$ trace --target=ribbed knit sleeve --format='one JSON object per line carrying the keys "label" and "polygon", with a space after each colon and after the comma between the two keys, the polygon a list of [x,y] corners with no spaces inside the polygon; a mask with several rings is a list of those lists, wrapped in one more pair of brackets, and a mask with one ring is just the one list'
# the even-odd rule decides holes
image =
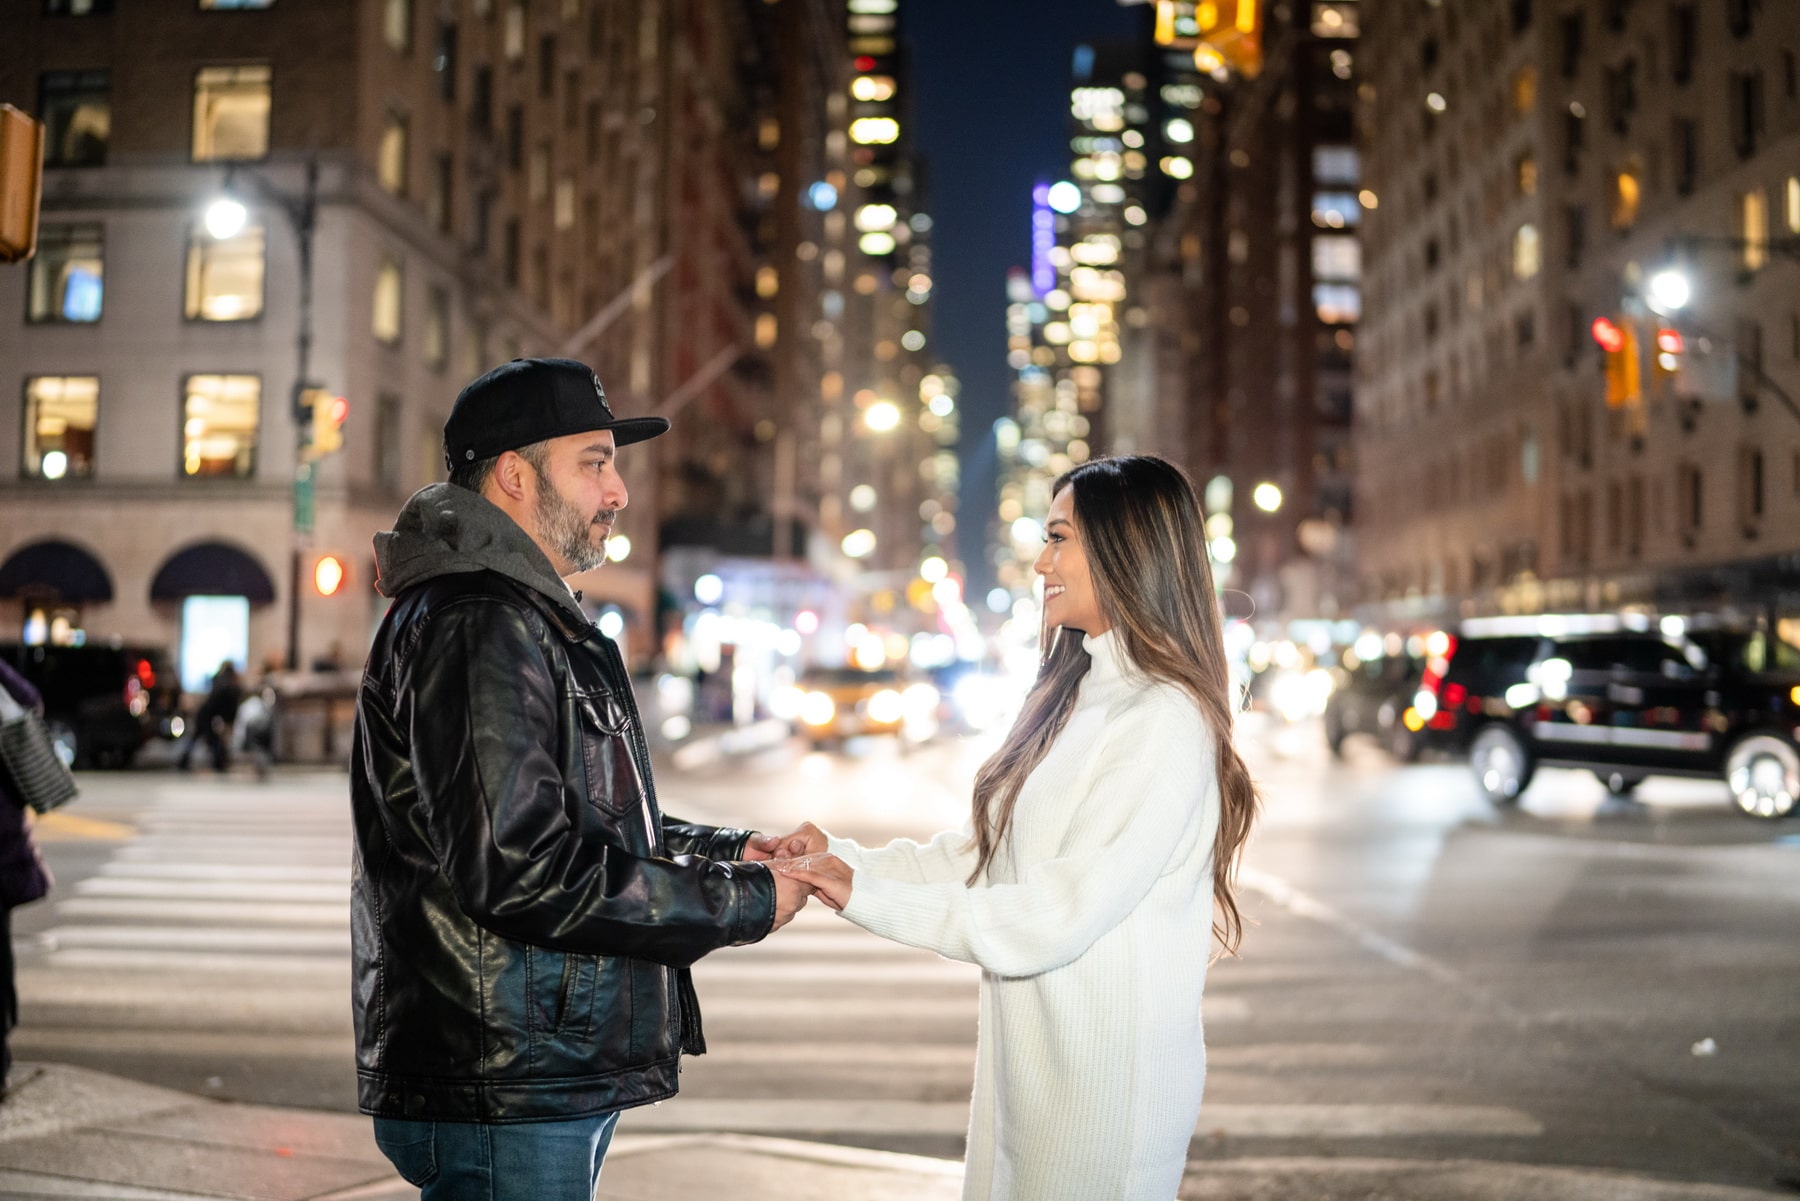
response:
{"label": "ribbed knit sleeve", "polygon": [[975,867],[976,857],[971,832],[966,829],[941,832],[924,845],[908,839],[898,839],[881,848],[865,848],[850,840],[829,836],[829,850],[860,873],[916,883],[966,880]]}
{"label": "ribbed knit sleeve", "polygon": [[1050,786],[1078,790],[1058,856],[1026,866],[1017,882],[965,886],[960,879],[920,883],[875,872],[857,872],[843,916],[877,935],[978,965],[1000,976],[1032,976],[1070,963],[1129,914],[1145,896],[1216,800],[1212,739],[1196,708],[1169,689],[1154,689],[1113,720],[1082,777]]}

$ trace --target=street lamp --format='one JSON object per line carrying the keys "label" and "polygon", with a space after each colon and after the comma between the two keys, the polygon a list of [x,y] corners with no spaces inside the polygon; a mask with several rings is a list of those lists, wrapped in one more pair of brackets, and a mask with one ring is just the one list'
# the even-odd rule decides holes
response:
{"label": "street lamp", "polygon": [[1692,292],[1690,280],[1685,272],[1678,268],[1670,267],[1655,272],[1647,283],[1646,302],[1653,311],[1663,316],[1670,316],[1685,308],[1689,302]]}
{"label": "street lamp", "polygon": [[868,407],[864,415],[864,422],[869,429],[876,432],[888,432],[898,427],[901,417],[898,407],[890,401],[878,401]]}
{"label": "street lamp", "polygon": [[1273,482],[1262,482],[1255,487],[1252,494],[1253,503],[1264,512],[1272,514],[1279,510],[1283,502],[1282,490]]}
{"label": "street lamp", "polygon": [[219,194],[204,209],[203,222],[211,237],[220,241],[239,235],[248,223],[248,210],[239,190],[245,187],[286,217],[297,242],[299,299],[296,340],[297,362],[290,400],[290,414],[296,428],[293,524],[288,597],[286,662],[290,671],[300,668],[299,620],[303,554],[313,526],[313,490],[312,467],[305,455],[310,424],[301,400],[309,386],[308,378],[312,328],[312,245],[317,215],[318,163],[310,157],[305,164],[304,191],[298,199],[284,193],[259,173],[236,165],[228,167]]}

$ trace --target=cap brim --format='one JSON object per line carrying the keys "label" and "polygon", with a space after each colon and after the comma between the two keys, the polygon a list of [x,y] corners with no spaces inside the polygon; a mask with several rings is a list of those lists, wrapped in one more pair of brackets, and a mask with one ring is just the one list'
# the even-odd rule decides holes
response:
{"label": "cap brim", "polygon": [[616,446],[625,446],[651,439],[668,432],[671,427],[669,420],[662,417],[637,417],[617,420],[602,427],[613,433]]}

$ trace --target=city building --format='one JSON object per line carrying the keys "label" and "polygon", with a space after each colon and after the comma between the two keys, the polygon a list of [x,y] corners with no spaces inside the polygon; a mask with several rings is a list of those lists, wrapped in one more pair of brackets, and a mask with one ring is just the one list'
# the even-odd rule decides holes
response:
{"label": "city building", "polygon": [[[828,1],[713,3],[700,0],[307,0],[35,0],[10,17],[0,60],[0,96],[45,120],[48,148],[40,253],[0,289],[0,392],[18,396],[19,418],[1,425],[0,536],[0,636],[118,638],[179,649],[184,682],[194,687],[220,659],[355,663],[380,612],[369,542],[416,487],[443,477],[440,425],[462,382],[516,355],[566,354],[594,364],[619,412],[671,414],[676,432],[622,457],[632,496],[610,564],[580,582],[604,626],[649,653],[680,608],[664,553],[802,557],[820,516],[819,449],[834,370],[810,314],[824,311],[838,240],[816,184],[841,175],[843,96],[851,66],[842,17]],[[242,202],[242,228],[208,227],[209,202],[228,192]],[[326,417],[304,424],[293,408],[303,393]]]}
{"label": "city building", "polygon": [[1364,0],[1366,185],[1379,200],[1365,221],[1366,310],[1357,388],[1358,544],[1366,613],[1386,623],[1423,625],[1481,613],[1535,613],[1639,606],[1668,613],[1710,607],[1792,608],[1800,536],[1800,293],[1795,289],[1800,222],[1800,8],[1742,0],[1637,4],[1614,0],[1465,4]]}

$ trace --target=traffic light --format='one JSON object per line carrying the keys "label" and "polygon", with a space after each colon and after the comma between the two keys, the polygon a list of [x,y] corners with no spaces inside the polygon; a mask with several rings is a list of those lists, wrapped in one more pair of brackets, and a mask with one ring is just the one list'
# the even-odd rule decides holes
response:
{"label": "traffic light", "polygon": [[1605,354],[1606,405],[1610,408],[1634,406],[1641,402],[1641,381],[1638,340],[1635,322],[1627,316],[1616,320],[1603,316],[1595,319],[1590,328],[1593,339]]}
{"label": "traffic light", "polygon": [[335,595],[342,587],[347,577],[347,569],[342,561],[335,556],[326,555],[319,558],[315,564],[313,575],[315,588],[321,596],[328,597]]}
{"label": "traffic light", "polygon": [[300,401],[301,423],[307,432],[302,457],[308,461],[314,461],[341,449],[343,444],[342,428],[349,412],[349,403],[346,397],[332,395],[320,389],[310,389],[303,393]]}
{"label": "traffic light", "polygon": [[1686,347],[1684,338],[1678,330],[1671,327],[1657,328],[1655,339],[1654,375],[1660,381],[1672,381],[1680,372]]}
{"label": "traffic light", "polygon": [[0,104],[0,262],[20,262],[31,258],[35,252],[41,193],[44,127],[12,105]]}

